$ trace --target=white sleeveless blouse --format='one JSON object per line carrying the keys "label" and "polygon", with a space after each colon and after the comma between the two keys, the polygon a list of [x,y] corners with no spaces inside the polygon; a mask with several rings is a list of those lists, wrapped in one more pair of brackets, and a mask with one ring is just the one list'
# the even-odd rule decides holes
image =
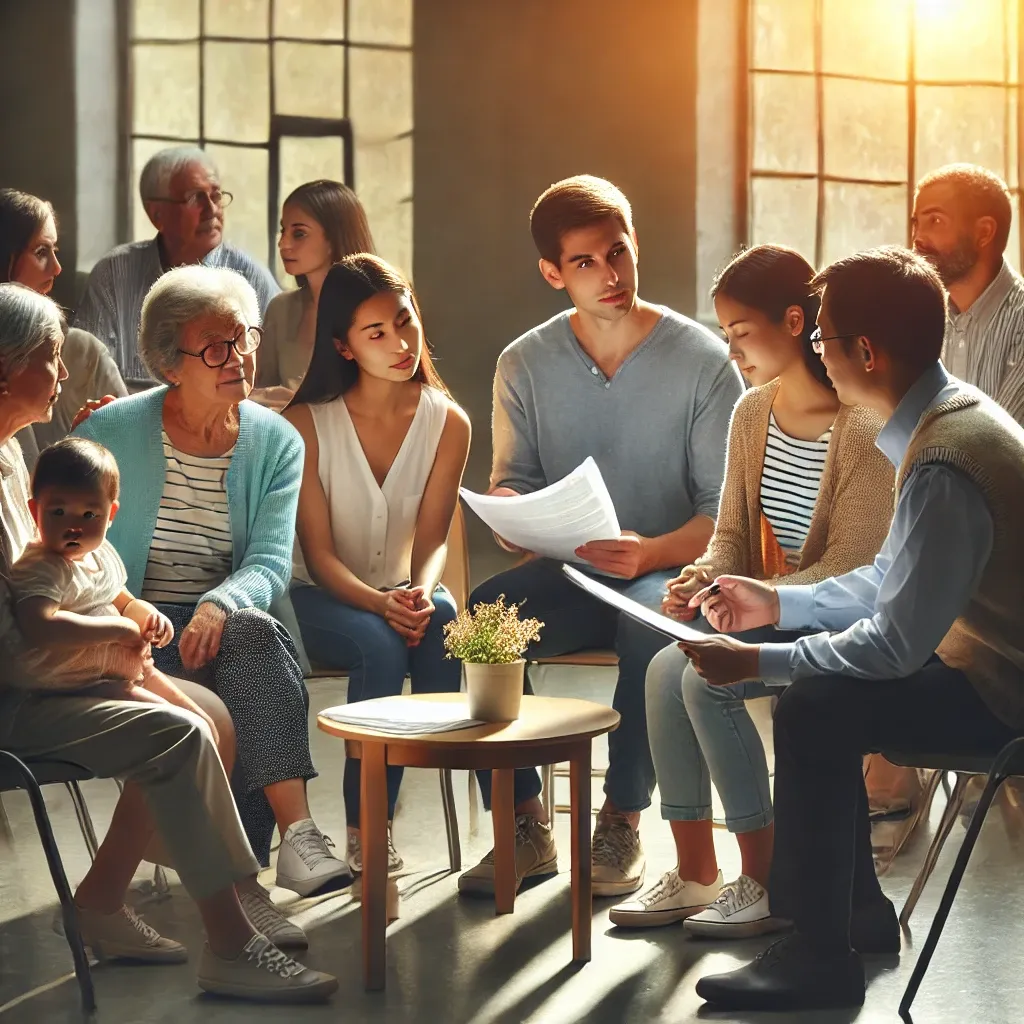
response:
{"label": "white sleeveless blouse", "polygon": [[[328,505],[335,551],[339,559],[363,582],[375,588],[393,587],[411,577],[411,556],[420,501],[433,466],[448,410],[448,401],[441,392],[423,384],[416,413],[382,487],[376,482],[343,399],[309,406],[319,444],[318,472]],[[296,543],[293,576],[301,582],[312,583]]]}

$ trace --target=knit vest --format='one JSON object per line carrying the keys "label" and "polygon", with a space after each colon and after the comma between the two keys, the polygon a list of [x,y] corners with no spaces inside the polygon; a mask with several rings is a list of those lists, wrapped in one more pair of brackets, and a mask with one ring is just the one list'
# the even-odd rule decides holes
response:
{"label": "knit vest", "polygon": [[993,522],[993,547],[978,585],[965,608],[944,637],[936,652],[946,665],[963,671],[992,713],[1011,728],[1024,729],[1024,534],[1017,519],[1024,507],[1024,430],[999,406],[976,389],[964,386],[960,392],[928,412],[915,430],[896,478],[897,501],[910,472],[919,466],[941,464],[963,473],[980,489],[987,503]]}

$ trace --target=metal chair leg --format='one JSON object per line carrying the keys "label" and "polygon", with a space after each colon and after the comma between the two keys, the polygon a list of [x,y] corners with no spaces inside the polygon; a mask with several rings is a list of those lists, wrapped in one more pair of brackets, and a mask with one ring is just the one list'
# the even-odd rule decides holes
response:
{"label": "metal chair leg", "polygon": [[542,785],[542,791],[541,798],[545,813],[549,822],[554,825],[556,800],[555,791],[555,764],[548,764],[541,767]]}
{"label": "metal chair leg", "polygon": [[53,883],[61,905],[64,931],[73,959],[76,978],[79,986],[82,1004],[86,1012],[91,1013],[96,1009],[95,993],[88,959],[83,942],[72,894],[54,837],[41,790],[30,769],[19,758],[7,751],[0,750],[0,758],[10,763],[22,778],[30,800],[38,831]]}
{"label": "metal chair leg", "polygon": [[458,873],[461,869],[461,850],[451,773],[451,769],[440,769],[439,774],[443,809],[451,873]]}
{"label": "metal chair leg", "polygon": [[95,860],[98,850],[98,842],[91,816],[79,785],[77,781],[70,781],[64,784],[71,797],[72,803],[85,844],[91,859]]}
{"label": "metal chair leg", "polygon": [[[963,804],[970,775],[957,773],[956,782],[942,815],[941,819],[899,918],[901,927],[906,929],[915,907],[932,873],[946,841]],[[934,776],[925,795],[927,801],[929,794],[933,793],[938,781]],[[945,773],[937,772],[937,777]]]}

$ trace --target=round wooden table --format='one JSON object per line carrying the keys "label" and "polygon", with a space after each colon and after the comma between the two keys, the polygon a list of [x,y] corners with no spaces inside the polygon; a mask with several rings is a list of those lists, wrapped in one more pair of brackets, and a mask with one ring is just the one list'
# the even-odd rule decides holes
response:
{"label": "round wooden table", "polygon": [[[515,852],[514,769],[568,761],[570,765],[572,928],[574,961],[589,961],[591,954],[592,881],[591,876],[591,740],[616,728],[621,716],[607,706],[577,699],[524,695],[518,720],[418,736],[389,734],[317,716],[320,730],[346,740],[346,755],[361,758],[362,921],[364,986],[369,990],[384,989],[387,862],[387,812],[386,765],[439,769],[491,769],[496,914],[512,913],[516,894]],[[380,698],[360,705],[383,705],[396,700],[461,703],[469,716],[465,693]]]}

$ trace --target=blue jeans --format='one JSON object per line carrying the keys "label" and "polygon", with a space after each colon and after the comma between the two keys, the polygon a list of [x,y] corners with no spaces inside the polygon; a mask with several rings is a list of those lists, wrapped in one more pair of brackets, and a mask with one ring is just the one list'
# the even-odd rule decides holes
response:
{"label": "blue jeans", "polygon": [[[784,689],[755,681],[726,686],[711,686],[696,673],[683,651],[673,644],[660,652],[651,662],[646,677],[646,699],[648,730],[661,800],[661,814],[665,820],[706,820],[712,818],[712,779],[723,802],[728,829],[736,834],[766,827],[773,819],[768,770],[763,744],[743,702],[780,693]],[[750,643],[785,642],[799,636],[769,627],[737,634],[737,639]],[[711,631],[700,617],[692,625]]]}
{"label": "blue jeans", "polygon": [[[619,658],[619,671],[612,706],[621,716],[620,728],[609,734],[609,763],[604,790],[610,802],[623,812],[639,811],[649,806],[656,779],[648,740],[644,696],[644,683],[648,665],[655,654],[670,642],[666,636],[611,608],[572,584],[561,571],[561,563],[548,559],[535,559],[490,578],[474,590],[469,603],[471,608],[481,602],[492,602],[503,593],[509,602],[526,602],[521,614],[544,621],[539,641],[530,645],[525,656],[529,659],[552,657],[590,648],[614,648]],[[651,608],[660,609],[666,582],[677,574],[664,569],[630,581],[598,576],[602,582]],[[516,770],[514,795],[517,806],[541,793],[541,779],[535,769]],[[490,807],[490,772],[478,773],[485,807]]]}
{"label": "blue jeans", "polygon": [[[446,658],[443,643],[443,625],[456,617],[457,611],[453,599],[446,589],[439,586],[432,597],[435,609],[422,641],[415,647],[407,647],[404,639],[378,615],[343,603],[321,588],[299,584],[291,590],[292,602],[309,659],[329,668],[349,672],[348,702],[401,694],[406,676],[410,674],[413,692],[456,692],[461,689],[461,661]],[[347,823],[353,827],[360,827],[360,760],[349,757],[345,763],[342,783]],[[388,817],[393,820],[403,768],[390,765],[387,769]]]}

